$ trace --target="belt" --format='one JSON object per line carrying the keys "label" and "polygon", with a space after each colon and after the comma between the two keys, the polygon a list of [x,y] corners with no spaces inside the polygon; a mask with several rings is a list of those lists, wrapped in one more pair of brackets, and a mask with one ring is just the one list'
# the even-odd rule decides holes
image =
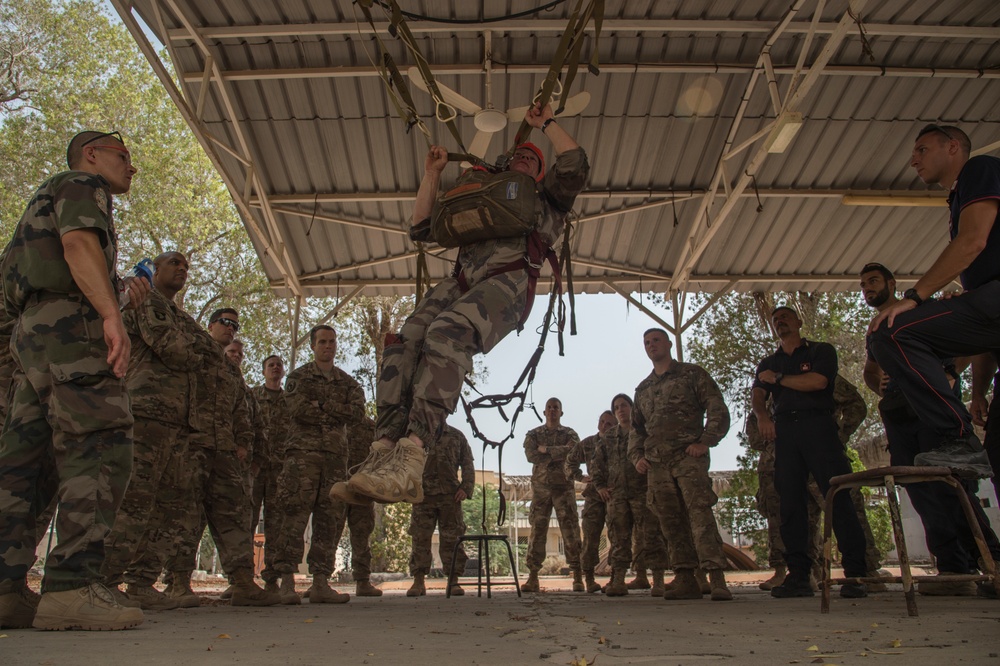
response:
{"label": "belt", "polygon": [[832,418],[833,410],[816,408],[817,409],[792,410],[774,415],[774,421],[778,423],[785,422],[792,422],[801,421],[824,416]]}

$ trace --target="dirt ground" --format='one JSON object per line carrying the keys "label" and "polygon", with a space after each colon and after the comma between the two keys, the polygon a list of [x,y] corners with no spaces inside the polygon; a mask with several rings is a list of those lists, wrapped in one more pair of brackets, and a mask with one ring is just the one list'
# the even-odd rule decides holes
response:
{"label": "dirt ground", "polygon": [[[407,580],[384,583],[382,598],[353,598],[347,605],[232,608],[219,601],[220,584],[202,584],[197,591],[204,597],[202,608],[148,613],[144,625],[124,632],[41,632],[34,630],[0,631],[0,664],[72,665],[139,664],[363,664],[400,666],[414,664],[695,664],[721,661],[743,665],[816,664],[913,666],[917,665],[1000,664],[1000,600],[918,597],[919,617],[908,618],[899,585],[865,599],[847,600],[834,596],[830,615],[820,614],[820,598],[777,600],[756,588],[767,572],[730,574],[735,601],[665,601],[637,591],[622,599],[571,592],[569,578],[542,578],[543,593],[518,598],[511,585],[496,588],[492,599],[476,596],[475,580],[465,581],[467,596],[445,599],[442,580],[432,580],[426,597],[406,598]],[[299,578],[299,591],[307,589],[308,578]]]}

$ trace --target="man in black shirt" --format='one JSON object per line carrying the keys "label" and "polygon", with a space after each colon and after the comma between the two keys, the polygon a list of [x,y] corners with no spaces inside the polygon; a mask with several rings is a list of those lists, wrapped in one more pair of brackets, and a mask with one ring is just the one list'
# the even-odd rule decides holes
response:
{"label": "man in black shirt", "polygon": [[[836,350],[827,343],[808,341],[799,335],[802,323],[795,311],[785,306],[775,309],[770,319],[781,343],[777,351],[759,363],[752,393],[752,404],[761,436],[766,440],[775,441],[775,483],[781,506],[781,532],[789,574],[782,584],[771,589],[772,596],[782,598],[814,595],[808,579],[812,564],[808,548],[808,511],[807,484],[810,473],[825,496],[833,476],[850,473],[851,467],[838,436],[838,427],[834,417],[834,382],[838,369]],[[848,492],[837,494],[833,516],[833,524],[847,577],[862,577],[866,576],[865,539]],[[863,584],[846,584],[841,587],[841,596],[851,598],[865,597],[868,592]],[[773,417],[766,405],[769,394],[773,400]]]}
{"label": "man in black shirt", "polygon": [[[928,125],[918,134],[910,162],[925,183],[949,186],[950,230],[951,240],[925,275],[912,288],[905,291],[901,300],[878,314],[870,326],[874,356],[880,366],[898,385],[926,429],[934,432],[935,448],[916,457],[917,465],[946,466],[966,476],[993,476],[989,460],[973,430],[970,412],[951,389],[940,358],[972,355],[1000,349],[1000,208],[1000,159],[988,156],[969,157],[972,145],[967,135],[957,127]],[[960,275],[965,293],[948,299],[933,301],[930,297]]]}

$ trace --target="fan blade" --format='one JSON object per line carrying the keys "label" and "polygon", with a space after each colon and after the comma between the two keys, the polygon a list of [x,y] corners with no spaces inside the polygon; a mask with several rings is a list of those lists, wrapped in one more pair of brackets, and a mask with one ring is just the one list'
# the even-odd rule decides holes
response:
{"label": "fan blade", "polygon": [[[566,102],[566,106],[562,113],[559,114],[555,117],[567,117],[577,115],[586,109],[589,104],[591,98],[590,93],[584,91],[570,98]],[[512,122],[517,122],[522,121],[530,106],[511,108],[507,112],[508,119]]]}
{"label": "fan blade", "polygon": [[[440,92],[445,103],[452,106],[461,111],[466,115],[473,116],[482,109],[481,107],[439,82],[435,82]],[[429,94],[428,88],[418,68],[414,67],[410,67],[407,71],[407,76],[414,85],[421,90]]]}
{"label": "fan blade", "polygon": [[[468,148],[469,154],[484,159],[494,133],[490,132],[478,131]],[[473,165],[468,162],[463,162],[459,165],[463,168],[469,168]]]}

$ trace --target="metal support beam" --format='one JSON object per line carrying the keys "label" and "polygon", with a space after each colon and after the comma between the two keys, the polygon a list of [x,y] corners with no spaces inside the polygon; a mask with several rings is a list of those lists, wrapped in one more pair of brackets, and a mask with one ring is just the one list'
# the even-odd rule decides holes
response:
{"label": "metal support beam", "polygon": [[680,330],[682,334],[693,324],[716,303],[735,288],[738,283],[738,280],[732,280],[722,289],[714,293],[702,307],[684,323]]}
{"label": "metal support beam", "polygon": [[413,258],[419,254],[416,250],[398,255],[380,258],[358,263],[308,273],[298,274],[299,281],[308,282],[315,278],[331,275],[343,272],[351,271]]}
{"label": "metal support beam", "polygon": [[[338,301],[337,305],[313,325],[316,326],[326,324],[332,319],[355,297],[365,288],[364,283],[356,286],[353,290],[344,297]],[[309,334],[307,333],[296,339],[295,347],[301,347],[309,338]]]}
{"label": "metal support beam", "polygon": [[299,331],[301,315],[301,310],[304,298],[296,298],[295,302],[292,326],[292,337],[293,342],[291,350],[291,357],[289,370],[295,369],[296,365],[297,352],[299,345]]}
{"label": "metal support beam", "polygon": [[679,362],[684,362],[683,343],[682,337],[683,331],[682,321],[683,317],[683,311],[686,300],[686,294],[678,294],[678,292],[671,293],[672,311],[674,322],[674,327],[671,331],[675,339],[675,357]]}
{"label": "metal support beam", "polygon": [[674,335],[676,329],[636,299],[632,297],[630,293],[620,288],[615,283],[605,280],[605,284],[637,308]]}
{"label": "metal support beam", "polygon": [[372,223],[365,222],[358,220],[350,220],[343,218],[339,218],[324,214],[300,209],[289,208],[280,206],[272,206],[272,211],[278,213],[354,227],[400,235],[408,235],[408,231],[397,227],[388,227]]}

